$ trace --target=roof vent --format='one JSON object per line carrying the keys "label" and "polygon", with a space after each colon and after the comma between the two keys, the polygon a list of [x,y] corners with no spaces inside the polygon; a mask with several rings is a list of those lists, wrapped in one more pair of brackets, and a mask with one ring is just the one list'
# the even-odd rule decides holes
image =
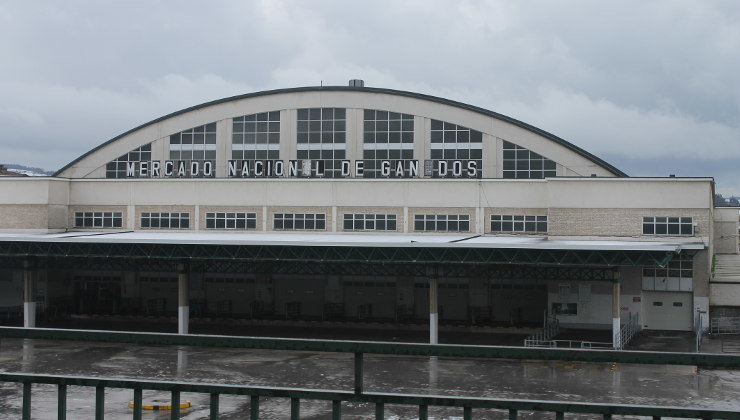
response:
{"label": "roof vent", "polygon": [[669,174],[670,179],[671,178],[675,178],[677,176],[674,174]]}
{"label": "roof vent", "polygon": [[350,80],[349,81],[349,86],[352,87],[364,87],[364,80],[358,79],[352,79]]}

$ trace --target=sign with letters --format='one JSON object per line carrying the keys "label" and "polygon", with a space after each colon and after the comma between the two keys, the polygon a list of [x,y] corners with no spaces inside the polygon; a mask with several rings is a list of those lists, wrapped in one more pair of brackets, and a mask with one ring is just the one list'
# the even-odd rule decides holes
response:
{"label": "sign with letters", "polygon": [[[425,160],[421,168],[418,160],[375,160],[377,178],[418,178],[422,177],[445,178],[480,178],[479,160]],[[304,160],[228,160],[226,170],[226,178],[319,178],[327,176],[327,161],[314,159]],[[185,161],[167,160],[165,161],[134,161],[126,163],[126,176],[130,178],[215,178],[215,162],[211,160],[199,160]],[[333,171],[339,173],[339,178],[364,178],[366,169],[366,160],[340,160],[338,168]]]}

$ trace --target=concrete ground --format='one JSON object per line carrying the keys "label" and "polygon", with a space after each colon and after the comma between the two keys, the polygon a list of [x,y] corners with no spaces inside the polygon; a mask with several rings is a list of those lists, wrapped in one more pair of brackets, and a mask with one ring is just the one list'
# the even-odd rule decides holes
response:
{"label": "concrete ground", "polygon": [[[365,382],[367,391],[453,395],[707,407],[740,410],[740,370],[701,369],[691,366],[678,366],[466,359],[365,355]],[[196,382],[337,389],[352,389],[352,354],[271,351],[215,348],[124,345],[120,344],[37,340],[3,339],[0,343],[0,371],[189,381]],[[381,329],[348,330],[344,328],[277,328],[273,326],[237,326],[239,333],[253,335],[311,336],[324,338],[367,339],[393,338],[397,341],[425,341],[425,331]],[[694,334],[644,331],[636,339],[632,348],[657,350],[690,351]],[[480,344],[521,344],[525,331],[496,334],[449,330],[441,336],[445,342],[465,341]],[[68,419],[86,419],[93,417],[94,389],[70,387],[68,394]],[[107,389],[106,394],[106,419],[129,419],[132,415],[127,403],[133,398],[130,390]],[[56,413],[56,388],[35,384],[33,418],[46,419]],[[20,418],[20,385],[0,383],[0,419]],[[221,412],[224,419],[244,419],[250,406],[247,397],[222,397]],[[286,419],[289,414],[289,401],[281,399],[264,399],[261,403],[261,419]],[[202,419],[208,417],[208,395],[184,394],[181,399],[193,402],[193,407],[182,412],[182,419]],[[740,351],[740,339],[726,336],[705,338],[702,351]],[[306,419],[330,419],[330,405],[326,402],[303,401],[300,416]],[[373,414],[373,406],[358,404],[343,404],[343,419],[366,419]],[[417,419],[417,407],[386,406],[386,419]],[[462,419],[461,410],[430,407],[430,419]],[[169,393],[144,392],[145,403],[168,403]],[[506,412],[474,410],[474,418],[508,418]],[[162,420],[170,418],[168,412],[147,412],[143,418]],[[552,413],[519,413],[524,418],[552,418]],[[594,418],[590,416],[567,416],[571,418]],[[599,332],[590,332],[591,338],[598,337]]]}

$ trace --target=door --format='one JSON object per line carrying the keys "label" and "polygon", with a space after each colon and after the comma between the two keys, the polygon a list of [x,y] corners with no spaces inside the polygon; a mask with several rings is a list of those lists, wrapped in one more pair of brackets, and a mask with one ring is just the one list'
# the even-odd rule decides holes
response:
{"label": "door", "polygon": [[645,329],[660,330],[691,331],[693,328],[692,309],[693,293],[677,292],[657,292],[644,292],[644,302],[643,306],[645,314],[643,325]]}

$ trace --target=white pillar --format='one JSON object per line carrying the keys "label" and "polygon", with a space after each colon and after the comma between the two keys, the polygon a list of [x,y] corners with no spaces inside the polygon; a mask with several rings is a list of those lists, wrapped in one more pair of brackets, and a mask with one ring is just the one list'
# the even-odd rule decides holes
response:
{"label": "white pillar", "polygon": [[430,328],[430,344],[438,344],[438,274],[435,266],[429,274],[429,299],[430,312],[429,316]]}
{"label": "white pillar", "polygon": [[23,264],[23,275],[24,307],[24,328],[36,328],[36,309],[34,277],[34,270],[30,261],[25,260]]}
{"label": "white pillar", "polygon": [[182,348],[178,348],[177,353],[177,378],[179,379],[185,376],[187,372],[188,368],[188,351]]}
{"label": "white pillar", "polygon": [[614,349],[621,349],[622,344],[620,334],[621,325],[620,314],[620,274],[617,270],[614,274],[612,300],[612,322],[613,344]]}
{"label": "white pillar", "polygon": [[178,279],[178,334],[188,334],[189,326],[189,265],[184,263],[183,263],[178,266],[179,270]]}

